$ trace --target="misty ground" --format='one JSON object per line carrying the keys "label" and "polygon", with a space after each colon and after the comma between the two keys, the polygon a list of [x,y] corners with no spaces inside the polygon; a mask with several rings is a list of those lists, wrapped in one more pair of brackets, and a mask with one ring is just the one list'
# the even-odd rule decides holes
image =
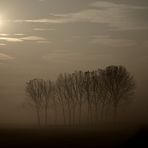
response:
{"label": "misty ground", "polygon": [[148,129],[146,126],[136,127],[121,128],[117,127],[99,128],[86,127],[82,126],[81,128],[76,127],[74,128],[70,127],[56,126],[50,126],[52,127],[44,128],[39,128],[33,127],[35,128],[13,128],[15,127],[11,128],[6,127],[0,129],[0,147],[13,147],[11,146],[20,147],[33,147],[31,148],[40,147],[69,147],[67,148],[76,147],[86,147],[84,148],[90,147],[88,148],[98,147],[102,148],[103,147],[122,147],[120,148],[129,147],[136,147],[134,146],[143,147],[146,145],[148,146]]}

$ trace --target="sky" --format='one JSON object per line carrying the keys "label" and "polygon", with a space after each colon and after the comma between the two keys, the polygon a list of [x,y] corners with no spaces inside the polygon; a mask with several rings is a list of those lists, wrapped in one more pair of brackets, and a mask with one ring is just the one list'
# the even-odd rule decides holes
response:
{"label": "sky", "polygon": [[72,72],[76,70],[92,70],[100,68],[104,68],[109,65],[124,65],[134,76],[137,86],[136,88],[135,105],[134,109],[138,111],[133,118],[139,118],[139,120],[143,120],[148,117],[146,114],[148,101],[147,99],[148,77],[148,71],[147,67],[148,63],[148,0],[0,0],[0,124],[9,123],[15,123],[27,121],[27,119],[32,117],[28,115],[30,111],[29,109],[24,109],[23,104],[26,97],[25,90],[25,83],[29,80],[35,78],[41,78],[54,80],[59,73],[68,72]]}

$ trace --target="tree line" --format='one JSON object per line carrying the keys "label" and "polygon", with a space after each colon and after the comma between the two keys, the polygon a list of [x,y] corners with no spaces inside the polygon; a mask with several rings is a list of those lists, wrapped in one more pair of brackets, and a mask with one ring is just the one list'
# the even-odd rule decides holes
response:
{"label": "tree line", "polygon": [[61,121],[61,124],[72,126],[76,125],[87,124],[96,124],[100,121],[104,120],[106,115],[105,113],[109,107],[110,109],[110,113],[115,121],[117,117],[119,104],[128,102],[131,97],[134,93],[135,86],[135,82],[133,76],[127,71],[125,67],[121,66],[116,66],[112,65],[107,67],[104,69],[99,69],[92,71],[76,71],[72,73],[68,73],[60,74],[55,81],[40,79],[33,79],[26,83],[26,92],[28,95],[29,100],[34,106],[36,111],[38,123],[40,125],[44,123],[46,125],[51,123],[51,119],[48,115],[49,111],[48,110],[52,111],[54,119],[54,124],[58,124],[59,121]]}

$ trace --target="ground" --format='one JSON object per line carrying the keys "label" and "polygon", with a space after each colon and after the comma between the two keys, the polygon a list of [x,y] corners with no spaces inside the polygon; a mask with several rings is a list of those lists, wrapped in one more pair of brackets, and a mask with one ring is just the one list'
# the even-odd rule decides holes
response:
{"label": "ground", "polygon": [[52,147],[50,148],[57,147],[72,148],[83,147],[87,148],[100,147],[100,148],[105,147],[119,147],[124,148],[136,146],[140,147],[144,147],[146,144],[148,147],[148,132],[147,128],[141,128],[134,130],[127,129],[126,131],[125,129],[119,130],[102,130],[95,128],[89,128],[85,127],[81,128],[59,127],[51,127],[49,128],[1,128],[0,131],[0,147],[13,147],[11,146],[23,148],[24,147],[30,147],[34,148],[41,147],[47,147],[45,148]]}

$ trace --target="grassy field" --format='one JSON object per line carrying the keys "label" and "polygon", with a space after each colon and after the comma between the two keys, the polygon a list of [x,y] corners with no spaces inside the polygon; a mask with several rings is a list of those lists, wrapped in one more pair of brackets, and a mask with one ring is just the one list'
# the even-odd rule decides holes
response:
{"label": "grassy field", "polygon": [[106,147],[134,147],[132,146],[144,147],[144,144],[147,144],[148,139],[147,138],[148,130],[145,128],[143,128],[135,130],[126,129],[118,130],[109,129],[103,130],[95,128],[89,128],[85,127],[81,128],[59,127],[52,127],[48,128],[1,128],[0,131],[0,147],[11,147],[13,146],[22,148],[23,147],[30,147],[34,148],[39,147],[52,147],[69,147],[67,148],[76,147],[74,148],[81,147],[90,148],[97,147],[101,147],[99,148]]}

